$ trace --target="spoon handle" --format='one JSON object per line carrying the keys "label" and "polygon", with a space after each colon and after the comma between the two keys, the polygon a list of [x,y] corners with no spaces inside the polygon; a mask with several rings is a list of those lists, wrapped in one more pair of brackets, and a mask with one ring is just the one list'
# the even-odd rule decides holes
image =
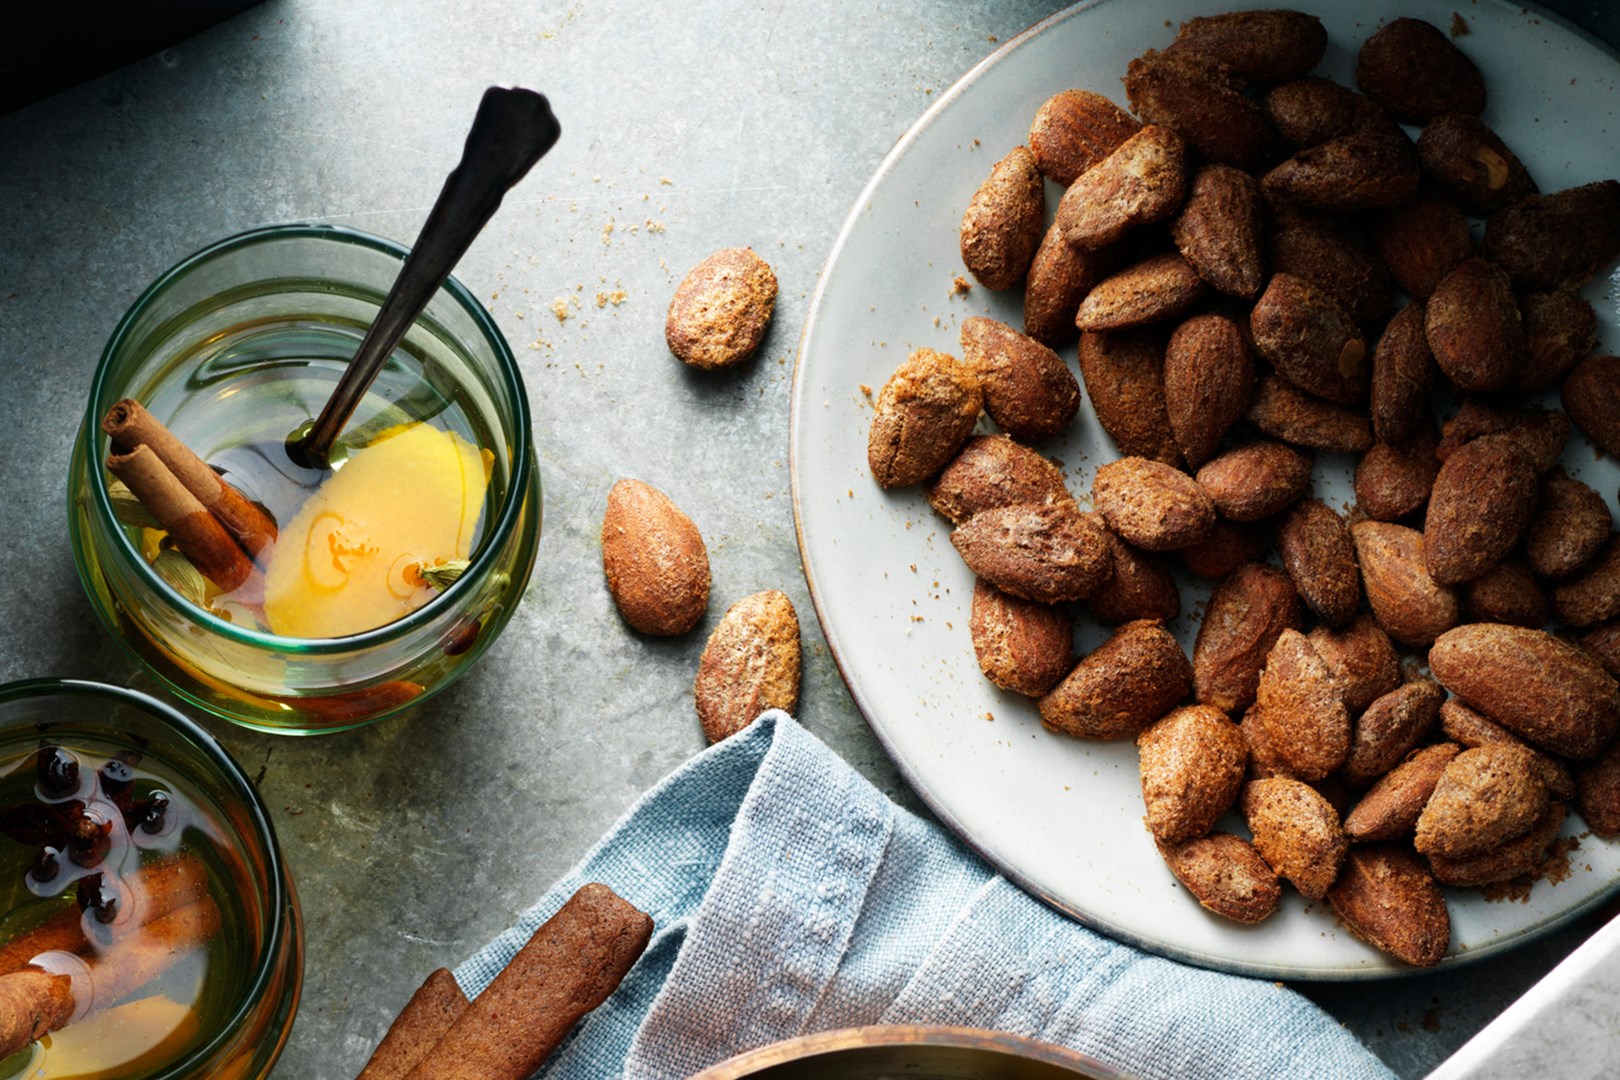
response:
{"label": "spoon handle", "polygon": [[383,364],[503,200],[504,196],[555,143],[561,131],[545,97],[527,89],[492,87],[485,92],[468,135],[461,160],[447,178],[419,236],[354,357],[315,422],[288,439],[287,451],[296,463],[312,468],[327,468],[332,446]]}

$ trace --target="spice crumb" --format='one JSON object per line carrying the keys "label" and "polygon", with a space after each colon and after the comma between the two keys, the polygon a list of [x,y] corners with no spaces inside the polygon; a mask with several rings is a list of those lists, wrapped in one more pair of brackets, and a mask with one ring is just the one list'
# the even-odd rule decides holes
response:
{"label": "spice crumb", "polygon": [[565,322],[568,318],[570,313],[568,306],[567,298],[559,296],[555,298],[551,306],[551,310],[559,322]]}
{"label": "spice crumb", "polygon": [[952,286],[951,295],[965,295],[971,290],[972,284],[959,275],[954,277]]}
{"label": "spice crumb", "polygon": [[1454,38],[1466,36],[1471,33],[1471,28],[1467,20],[1458,12],[1453,12],[1450,27],[1450,36]]}

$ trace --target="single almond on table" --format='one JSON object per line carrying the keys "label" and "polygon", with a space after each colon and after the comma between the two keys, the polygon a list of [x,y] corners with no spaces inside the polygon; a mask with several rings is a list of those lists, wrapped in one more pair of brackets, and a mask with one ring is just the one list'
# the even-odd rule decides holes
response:
{"label": "single almond on table", "polygon": [[1401,840],[1412,835],[1418,819],[1446,767],[1464,748],[1448,741],[1412,751],[1405,760],[1378,779],[1344,819],[1344,830],[1351,843],[1364,843]]}
{"label": "single almond on table", "polygon": [[1341,629],[1319,624],[1307,635],[1313,647],[1339,681],[1346,707],[1354,715],[1369,707],[1373,702],[1402,685],[1400,662],[1390,638],[1369,613],[1362,612]]}
{"label": "single almond on table", "polygon": [[1444,897],[1427,866],[1409,849],[1391,844],[1377,844],[1350,848],[1338,879],[1325,896],[1337,916],[1356,936],[1403,961],[1416,966],[1433,966],[1443,959],[1450,944],[1450,921]]}
{"label": "single almond on table", "polygon": [[691,270],[676,289],[666,317],[666,341],[673,354],[690,366],[710,370],[733,366],[753,356],[762,341],[772,316],[779,285],[769,265],[749,248],[727,248],[708,256]]}
{"label": "single almond on table", "polygon": [[1292,883],[1307,899],[1321,900],[1333,883],[1349,848],[1338,814],[1320,793],[1301,781],[1281,776],[1252,781],[1243,787],[1241,807],[1254,838],[1255,846],[1277,874]]}
{"label": "single almond on table", "polygon": [[1536,191],[1536,186],[1523,165],[1497,134],[1474,115],[1451,111],[1437,116],[1424,127],[1417,141],[1417,146],[1425,171],[1442,185],[1468,213],[1484,216]]}
{"label": "single almond on table", "polygon": [[1192,685],[1192,670],[1179,643],[1157,621],[1141,620],[1122,625],[1104,644],[1080,661],[1055,689],[1037,702],[1043,724],[1051,730],[1081,738],[1102,739],[1134,738],[1184,699]]}
{"label": "single almond on table", "polygon": [[1215,520],[1214,504],[1193,478],[1169,466],[1143,458],[1128,457],[1098,467],[1092,487],[1093,503],[1112,531],[1127,542],[1149,551],[1165,551],[1188,546],[1206,538]]}
{"label": "single almond on table", "polygon": [[1060,608],[1012,596],[981,580],[975,582],[969,626],[974,648],[981,672],[996,686],[1035,698],[1045,694],[1069,672],[1073,664],[1073,619]]}
{"label": "single almond on table", "polygon": [[1488,219],[1482,245],[1483,253],[1506,270],[1516,287],[1533,291],[1581,285],[1620,256],[1620,181],[1609,179],[1546,195],[1529,195],[1497,211]]}
{"label": "single almond on table", "polygon": [[1195,699],[1230,713],[1240,713],[1253,703],[1262,668],[1279,637],[1288,629],[1299,629],[1303,623],[1303,608],[1292,584],[1282,572],[1259,563],[1239,568],[1217,586],[1210,596],[1195,642],[1192,661]]}
{"label": "single almond on table", "polygon": [[1196,480],[1214,502],[1218,511],[1227,518],[1240,522],[1258,521],[1278,513],[1299,500],[1310,488],[1314,459],[1309,453],[1278,442],[1258,441],[1234,448],[1209,461],[1197,471]]}
{"label": "single almond on table", "polygon": [[1025,504],[982,510],[962,524],[951,534],[951,541],[970,570],[1003,591],[1028,600],[1051,603],[1084,598],[1106,581],[1112,571],[1110,546],[1103,529],[1079,511],[1072,501],[1040,504]]}
{"label": "single almond on table", "polygon": [[1165,220],[1175,214],[1185,198],[1187,182],[1186,147],[1180,136],[1168,128],[1149,124],[1072,182],[1060,201],[1055,221],[1069,244],[1084,250],[1094,250],[1114,243],[1133,227]]}
{"label": "single almond on table", "polygon": [[1017,147],[998,162],[972,198],[961,222],[960,245],[962,261],[979,283],[992,290],[1008,289],[1023,280],[1041,240],[1045,223],[1045,188],[1034,157],[1027,148]]}
{"label": "single almond on table", "polygon": [[711,579],[708,559],[702,536],[689,517],[663,493],[642,481],[627,478],[617,481],[609,493],[601,530],[602,558],[608,589],[622,617],[635,629],[646,634],[668,636],[683,634],[694,627],[706,611]]}
{"label": "single almond on table", "polygon": [[1171,235],[1179,251],[1205,281],[1224,294],[1246,299],[1257,297],[1264,283],[1261,246],[1262,224],[1260,189],[1254,178],[1231,166],[1205,165],[1194,173],[1186,202],[1171,226]]}
{"label": "single almond on table", "polygon": [[1093,166],[1100,162],[1141,129],[1140,123],[1104,96],[1087,90],[1071,89],[1056,94],[1041,105],[1032,120],[1028,143],[1040,171],[1050,180],[1066,188]]}
{"label": "single almond on table", "polygon": [[1327,624],[1337,626],[1346,624],[1358,611],[1361,598],[1360,573],[1348,525],[1342,516],[1316,498],[1296,502],[1285,514],[1277,528],[1278,553],[1302,600]]}
{"label": "single almond on table", "polygon": [[980,511],[1008,505],[1071,502],[1072,498],[1065,485],[1061,469],[1050,460],[1006,436],[974,436],[924,490],[931,507],[954,525],[960,525]]}
{"label": "single almond on table", "polygon": [[1340,772],[1341,779],[1352,788],[1365,788],[1390,771],[1434,730],[1445,693],[1435,682],[1421,678],[1412,680],[1375,700],[1357,718],[1354,724],[1349,756]]}
{"label": "single almond on table", "polygon": [[1359,507],[1366,516],[1378,521],[1395,522],[1421,509],[1429,498],[1439,467],[1436,453],[1440,438],[1432,419],[1426,415],[1412,435],[1393,443],[1378,442],[1366,450],[1357,463],[1353,483]]}
{"label": "single almond on table", "polygon": [[1610,457],[1620,458],[1620,416],[1613,405],[1620,400],[1620,357],[1609,355],[1592,355],[1579,363],[1564,381],[1561,392],[1562,405],[1571,419]]}
{"label": "single almond on table", "polygon": [[1277,909],[1281,898],[1279,878],[1251,843],[1230,833],[1212,833],[1175,844],[1158,844],[1159,850],[1173,874],[1205,909],[1239,923],[1252,924],[1262,921]]}
{"label": "single almond on table", "polygon": [[976,376],[983,393],[985,410],[1004,431],[1019,439],[1034,441],[1054,436],[1069,426],[1079,408],[1080,396],[1078,382],[1060,357],[1047,346],[997,321],[974,315],[963,322],[960,333],[964,362]]}
{"label": "single almond on table", "polygon": [[1100,425],[1116,444],[1121,455],[1145,457],[1171,465],[1180,465],[1181,456],[1168,422],[1163,373],[1166,338],[1157,327],[1116,333],[1084,333],[1079,343],[1079,365],[1085,388]]}
{"label": "single almond on table", "polygon": [[1127,65],[1124,83],[1131,109],[1146,121],[1175,130],[1189,145],[1210,161],[1247,168],[1258,165],[1274,137],[1269,118],[1260,104],[1240,93],[1242,82],[1220,61],[1190,50],[1164,51],[1150,50]]}
{"label": "single almond on table", "polygon": [[1081,303],[1076,314],[1076,325],[1080,330],[1100,332],[1123,330],[1171,319],[1183,313],[1203,295],[1206,286],[1191,265],[1179,254],[1171,252],[1150,257],[1110,276],[1094,287]]}
{"label": "single almond on table", "polygon": [[1345,762],[1350,747],[1351,723],[1338,681],[1304,635],[1294,628],[1284,629],[1267,656],[1265,667],[1259,675],[1252,713],[1260,719],[1268,746],[1287,766],[1291,775],[1303,780],[1320,780],[1335,771]]}
{"label": "single almond on table", "polygon": [[1534,511],[1538,479],[1533,463],[1515,441],[1506,435],[1488,435],[1465,444],[1442,463],[1431,492],[1424,527],[1425,561],[1431,577],[1441,585],[1457,585],[1479,576],[1502,559],[1518,543]]}
{"label": "single almond on table", "polygon": [[920,483],[934,476],[952,459],[970,436],[983,405],[983,391],[971,370],[953,357],[927,348],[914,350],[884,385],[876,400],[868,445],[868,462],[874,477],[882,487],[891,488]]}
{"label": "single almond on table", "polygon": [[801,668],[800,626],[790,599],[781,591],[771,590],[748,595],[731,606],[713,631],[702,654],[694,684],[694,703],[706,737],[712,744],[733,735],[770,708],[793,713],[797,707]]}
{"label": "single almond on table", "polygon": [[1326,30],[1316,16],[1288,10],[1234,12],[1194,18],[1181,25],[1177,37],[1167,52],[1194,52],[1211,57],[1251,84],[1262,85],[1297,78],[1315,67],[1324,57],[1328,41]]}
{"label": "single almond on table", "polygon": [[1620,723],[1620,688],[1596,660],[1582,650],[1543,631],[1495,624],[1470,624],[1440,635],[1429,652],[1430,669],[1441,684],[1466,703],[1535,745],[1559,755],[1579,760],[1593,757],[1613,738]]}
{"label": "single almond on table", "polygon": [[1388,322],[1374,349],[1371,368],[1370,409],[1374,434],[1379,442],[1396,443],[1413,434],[1428,416],[1428,399],[1436,380],[1437,368],[1426,337],[1426,310],[1420,302],[1405,307]]}
{"label": "single almond on table", "polygon": [[1207,834],[1236,799],[1243,780],[1246,746],[1236,726],[1222,711],[1205,705],[1180,707],[1159,720],[1140,735],[1137,741],[1142,790],[1148,828],[1160,843],[1173,844]]}
{"label": "single almond on table", "polygon": [[1174,436],[1188,465],[1195,468],[1211,458],[1225,435],[1244,416],[1255,379],[1254,362],[1245,336],[1237,323],[1221,314],[1204,314],[1185,319],[1171,335],[1165,352],[1164,377],[1167,416]]}
{"label": "single almond on table", "polygon": [[1368,38],[1358,51],[1355,76],[1358,87],[1402,123],[1423,124],[1442,114],[1456,112],[1478,115],[1485,105],[1485,86],[1478,68],[1438,27],[1419,19],[1396,18]]}
{"label": "single almond on table", "polygon": [[1469,392],[1494,391],[1506,386],[1516,377],[1524,355],[1524,336],[1521,317],[1508,275],[1496,263],[1477,257],[1463,261],[1438,282],[1425,307],[1425,335],[1436,365],[1459,389]]}
{"label": "single almond on table", "polygon": [[1447,766],[1417,822],[1414,845],[1419,852],[1460,858],[1479,854],[1529,831],[1541,814],[1547,800],[1546,786],[1534,768],[1529,749],[1509,744],[1488,744],[1460,752]]}
{"label": "single almond on table", "polygon": [[1615,618],[1620,612],[1620,540],[1610,539],[1595,560],[1580,573],[1559,583],[1552,592],[1552,608],[1558,618],[1569,625],[1584,628]]}
{"label": "single almond on table", "polygon": [[1357,453],[1367,450],[1373,443],[1371,425],[1366,415],[1362,412],[1329,402],[1290,385],[1274,375],[1267,375],[1258,379],[1246,418],[1254,427],[1269,436],[1302,448],[1335,453]]}
{"label": "single almond on table", "polygon": [[1426,301],[1440,281],[1455,267],[1475,254],[1476,248],[1467,218],[1453,202],[1432,191],[1421,191],[1413,200],[1380,214],[1373,225],[1372,238],[1375,249],[1397,284],[1417,303]]}
{"label": "single almond on table", "polygon": [[1365,520],[1350,527],[1361,570],[1364,590],[1375,619],[1393,640],[1414,648],[1424,647],[1456,624],[1462,611],[1456,591],[1433,581],[1426,564],[1423,533],[1395,524]]}

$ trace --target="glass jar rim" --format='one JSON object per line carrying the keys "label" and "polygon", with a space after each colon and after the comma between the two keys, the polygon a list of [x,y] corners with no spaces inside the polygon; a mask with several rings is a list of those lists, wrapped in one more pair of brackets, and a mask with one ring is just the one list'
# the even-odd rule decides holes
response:
{"label": "glass jar rim", "polygon": [[[279,635],[234,624],[184,599],[141,556],[122,529],[114,529],[121,554],[146,584],[184,618],[210,633],[241,644],[302,655],[336,654],[379,646],[407,635],[430,622],[487,574],[522,516],[532,467],[530,414],[526,391],[514,355],[496,323],[467,287],[451,274],[440,287],[465,311],[495,354],[496,365],[512,407],[511,478],[497,516],[463,575],[410,614],[370,630],[342,637],[312,638]],[[403,262],[410,249],[396,242],[344,226],[309,223],[292,223],[258,227],[215,242],[175,264],[153,281],[123,315],[102,351],[92,383],[81,435],[95,512],[115,521],[98,446],[102,433],[97,407],[108,379],[111,360],[149,304],[176,279],[211,260],[262,243],[292,238],[339,242],[371,250]]]}
{"label": "glass jar rim", "polygon": [[236,761],[206,728],[175,708],[141,691],[94,681],[66,678],[41,678],[0,684],[0,703],[50,695],[106,697],[156,717],[193,744],[224,781],[230,794],[246,808],[256,837],[263,849],[266,868],[265,891],[270,902],[265,921],[268,930],[251,978],[240,1003],[213,1038],[158,1074],[154,1080],[183,1076],[192,1065],[205,1061],[231,1035],[267,993],[276,975],[274,963],[283,950],[283,939],[291,924],[292,891],[271,820],[260,797]]}

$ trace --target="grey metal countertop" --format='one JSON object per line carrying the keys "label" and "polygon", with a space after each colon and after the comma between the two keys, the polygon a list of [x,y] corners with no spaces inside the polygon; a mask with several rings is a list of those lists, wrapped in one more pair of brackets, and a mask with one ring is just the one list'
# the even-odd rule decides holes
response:
{"label": "grey metal countertop", "polygon": [[[850,205],[887,150],[939,93],[994,48],[1058,6],[1048,0],[834,4],[692,0],[678,4],[274,0],[163,53],[0,119],[0,465],[10,496],[0,501],[0,681],[47,675],[92,677],[160,692],[102,631],[76,581],[63,518],[67,461],[97,355],[120,314],[160,271],[213,240],[259,224],[299,220],[340,223],[409,242],[455,159],[480,91],[498,81],[542,88],[564,124],[564,140],[512,196],[457,271],[494,314],[519,357],[533,403],[546,510],[537,578],[505,634],[470,676],[413,717],[338,736],[304,740],[261,736],[210,722],[264,792],[303,901],[309,953],[301,1011],[277,1078],[352,1077],[387,1020],[431,968],[457,963],[512,920],[650,784],[705,745],[690,703],[691,678],[708,631],[731,601],[761,588],[783,588],[801,613],[806,664],[801,714],[811,729],[902,803],[920,810],[853,706],[816,626],[794,539],[787,459],[788,394],[795,348],[816,278]],[[1405,1077],[1429,1070],[1596,929],[1595,915],[1509,955],[1452,972],[1384,983],[1302,987]],[[710,545],[715,597],[703,627],[678,641],[650,641],[625,632],[605,594],[596,537],[608,488],[619,475],[636,475],[666,490],[698,523]],[[772,263],[782,287],[773,327],[757,361],[732,374],[701,375],[672,360],[662,341],[664,309],[681,274],[715,247],[750,244]],[[1551,4],[1611,41],[1620,40],[1620,10],[1597,2]]]}

